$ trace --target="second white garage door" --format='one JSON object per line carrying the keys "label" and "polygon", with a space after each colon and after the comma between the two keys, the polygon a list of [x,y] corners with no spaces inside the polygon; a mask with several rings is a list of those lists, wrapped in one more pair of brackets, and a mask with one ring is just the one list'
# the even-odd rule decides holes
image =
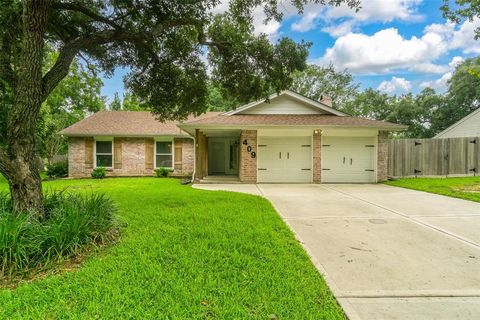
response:
{"label": "second white garage door", "polygon": [[258,137],[257,181],[265,183],[269,182],[280,183],[278,182],[293,183],[310,183],[312,180],[312,165],[311,142],[311,137]]}
{"label": "second white garage door", "polygon": [[373,183],[376,181],[375,162],[375,137],[330,137],[326,136],[322,138],[322,168],[321,177],[322,183]]}

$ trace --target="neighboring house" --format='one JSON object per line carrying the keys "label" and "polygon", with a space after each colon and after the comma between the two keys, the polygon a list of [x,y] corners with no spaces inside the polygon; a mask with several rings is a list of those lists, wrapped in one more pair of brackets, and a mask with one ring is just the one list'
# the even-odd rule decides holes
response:
{"label": "neighboring house", "polygon": [[480,107],[478,109],[474,111],[435,136],[434,138],[446,138],[469,137],[480,137]]}
{"label": "neighboring house", "polygon": [[97,166],[108,167],[110,175],[152,175],[154,167],[169,167],[179,174],[189,174],[193,172],[195,180],[201,180],[211,176],[225,176],[238,177],[239,181],[247,183],[333,183],[337,182],[372,183],[386,180],[387,170],[387,139],[389,131],[403,130],[405,126],[386,122],[348,116],[325,103],[314,101],[291,91],[285,91],[278,95],[272,95],[268,102],[261,100],[225,113],[207,113],[199,117],[190,119],[176,126],[173,122],[160,123],[147,112],[100,112],[62,131],[61,134],[69,136],[69,174],[74,177],[89,176],[92,169]]}

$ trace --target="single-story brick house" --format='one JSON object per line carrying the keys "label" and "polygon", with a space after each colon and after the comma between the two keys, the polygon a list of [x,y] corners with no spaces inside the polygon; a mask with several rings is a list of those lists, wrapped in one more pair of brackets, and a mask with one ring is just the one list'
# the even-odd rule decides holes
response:
{"label": "single-story brick house", "polygon": [[60,133],[69,137],[69,175],[73,177],[89,176],[94,167],[101,166],[108,168],[108,175],[115,176],[152,175],[154,169],[160,167],[172,168],[177,175],[193,175],[195,180],[202,180],[214,176],[233,177],[243,183],[322,183],[348,182],[355,183],[373,183],[386,180],[387,168],[387,138],[389,132],[405,129],[403,125],[349,116],[332,108],[329,100],[315,101],[291,91],[285,91],[278,95],[272,95],[268,101],[257,101],[225,113],[209,112],[181,123],[157,121],[149,112],[109,111],[97,113],[65,129]]}

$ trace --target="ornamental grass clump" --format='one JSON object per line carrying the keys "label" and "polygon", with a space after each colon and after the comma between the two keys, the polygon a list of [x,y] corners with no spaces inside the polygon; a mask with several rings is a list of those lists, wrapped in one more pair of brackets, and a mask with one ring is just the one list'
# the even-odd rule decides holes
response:
{"label": "ornamental grass clump", "polygon": [[102,194],[95,194],[83,195],[64,191],[49,193],[44,197],[45,218],[40,220],[33,215],[23,212],[18,212],[13,209],[9,195],[4,194],[0,195],[0,284],[5,284],[19,277],[29,276],[38,272],[47,271],[61,262],[84,253],[89,249],[108,244],[115,240],[118,234],[117,224],[114,216],[116,209],[112,201]]}

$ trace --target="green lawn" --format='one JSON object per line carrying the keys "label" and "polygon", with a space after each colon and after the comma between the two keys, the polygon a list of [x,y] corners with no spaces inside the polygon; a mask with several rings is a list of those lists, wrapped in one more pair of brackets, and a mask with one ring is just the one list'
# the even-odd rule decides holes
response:
{"label": "green lawn", "polygon": [[389,185],[424,191],[449,196],[473,201],[480,202],[480,177],[463,177],[461,178],[412,178],[386,182]]}
{"label": "green lawn", "polygon": [[88,257],[80,269],[50,276],[20,285],[16,290],[6,289],[0,290],[0,319],[344,319],[343,313],[321,277],[290,231],[267,201],[259,197],[241,194],[198,190],[179,184],[177,180],[152,178],[119,178],[100,180],[66,180],[45,182],[45,189],[68,188],[82,192],[100,191],[109,195],[118,203],[120,219],[125,225],[122,230],[122,238],[118,244]]}

